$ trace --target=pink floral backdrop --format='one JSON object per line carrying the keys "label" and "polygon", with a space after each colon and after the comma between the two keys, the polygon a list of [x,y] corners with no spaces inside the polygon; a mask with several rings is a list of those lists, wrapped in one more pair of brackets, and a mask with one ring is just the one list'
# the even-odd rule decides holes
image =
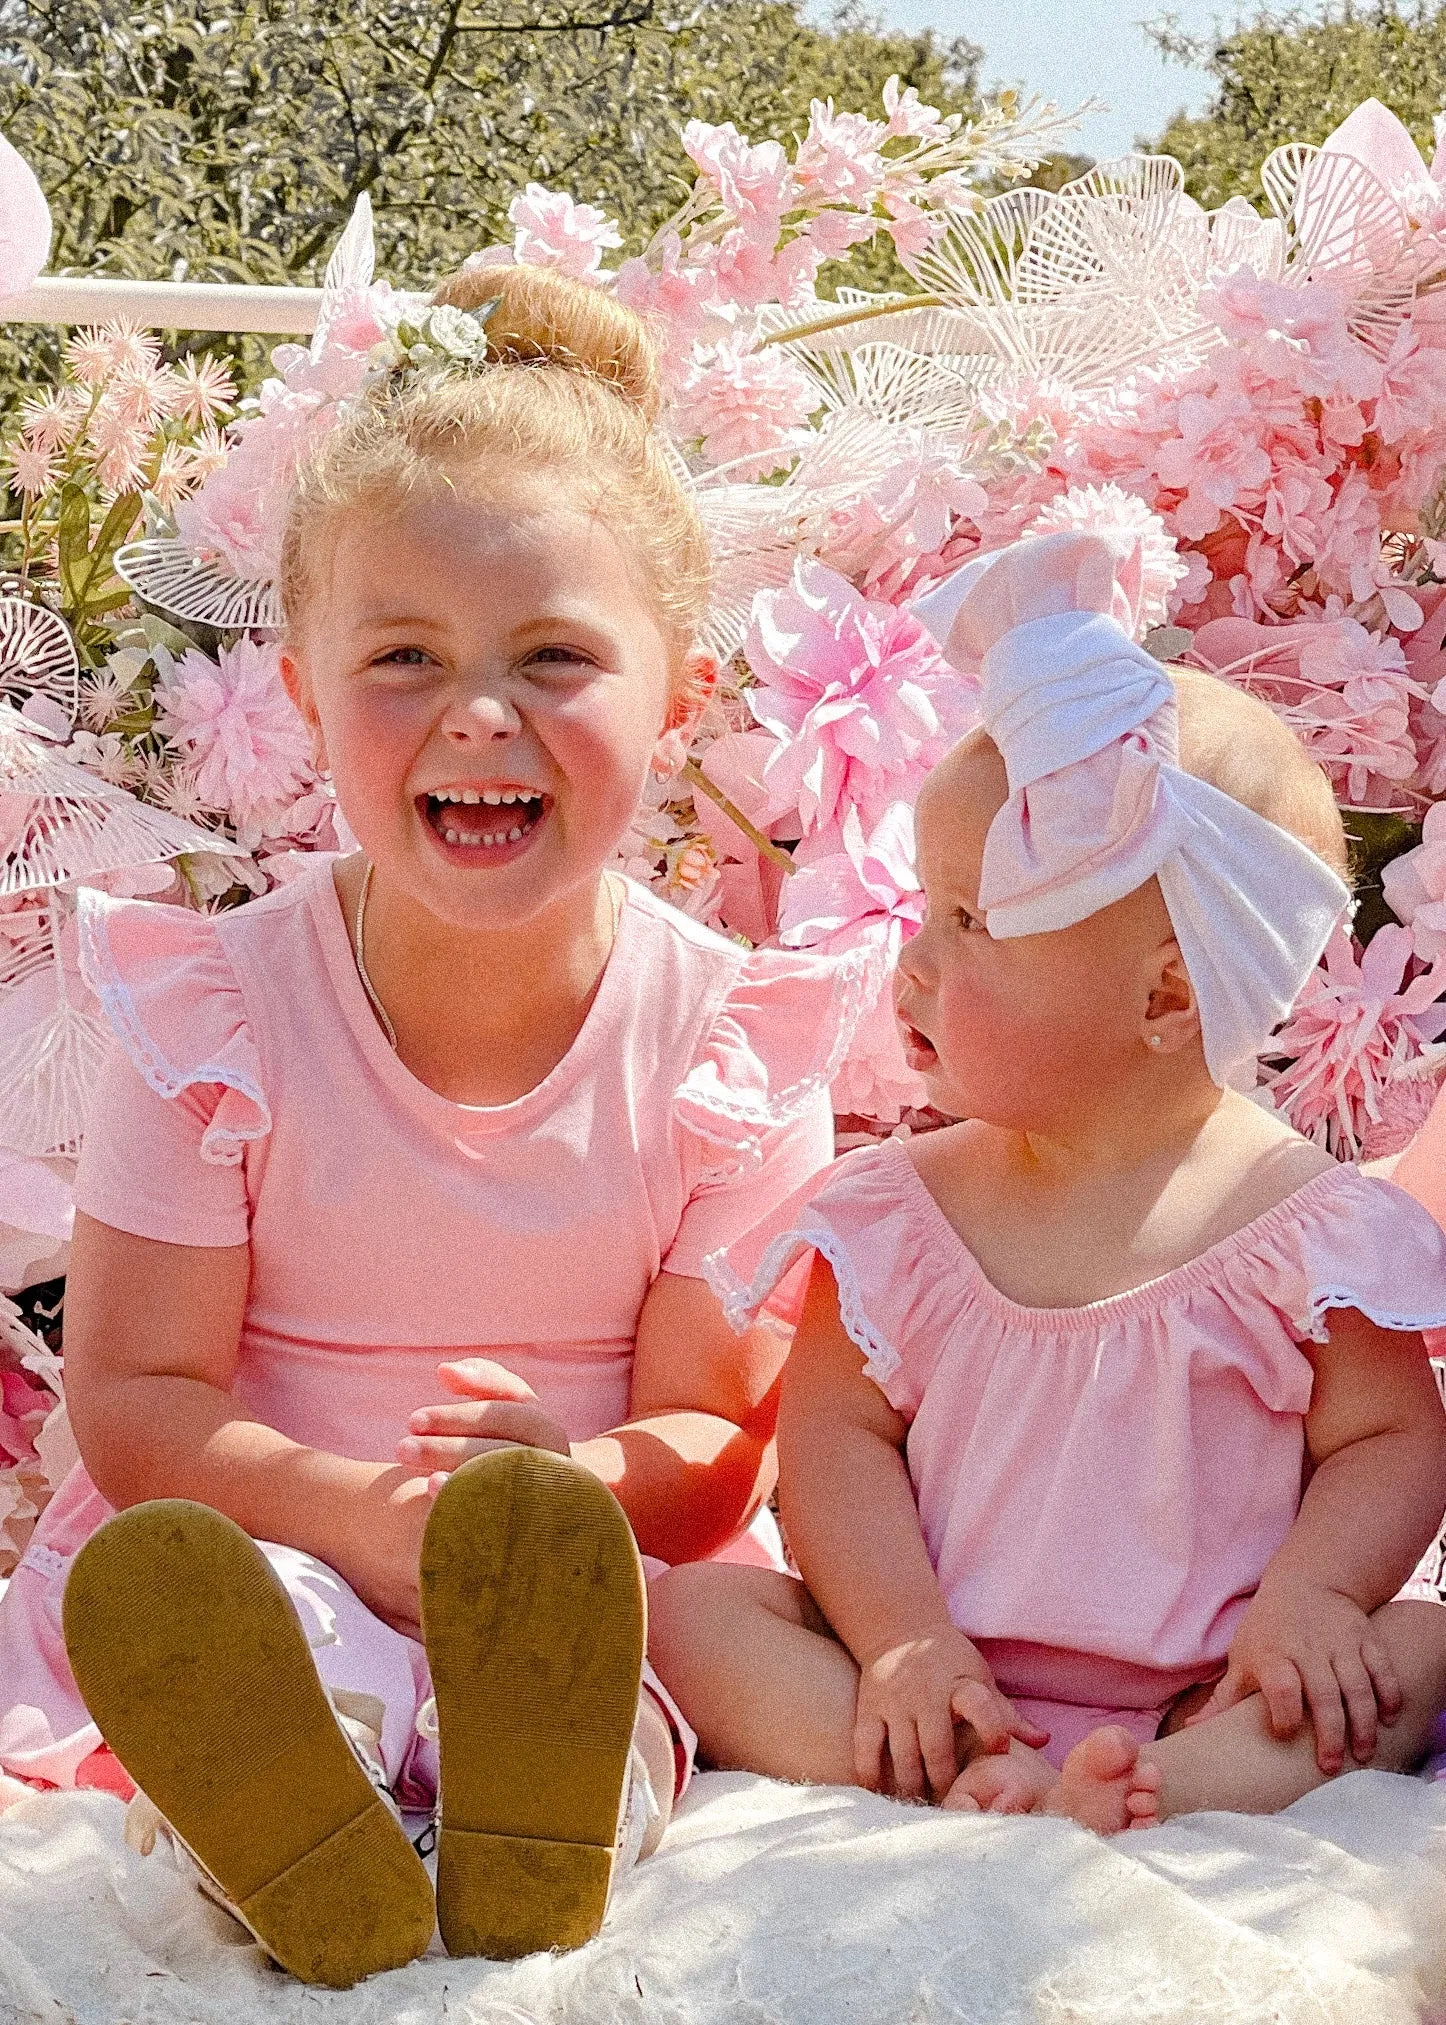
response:
{"label": "pink floral backdrop", "polygon": [[[717,585],[705,635],[724,676],[689,769],[639,811],[619,862],[692,915],[745,940],[840,951],[869,942],[894,955],[920,921],[910,813],[922,777],[975,717],[974,685],[944,665],[909,601],[972,555],[1037,532],[1128,520],[1142,531],[1148,570],[1147,645],[1258,692],[1298,731],[1330,775],[1357,847],[1363,902],[1258,1065],[1259,1096],[1343,1159],[1399,1148],[1426,1114],[1446,1060],[1446,150],[1428,167],[1397,120],[1368,101],[1320,148],[1286,147],[1266,164],[1261,202],[1202,212],[1167,159],[1127,157],[1050,194],[1019,183],[1063,131],[1051,108],[1006,101],[974,124],[943,117],[891,83],[878,118],[818,103],[795,150],[694,121],[683,134],[698,180],[684,207],[633,259],[599,209],[533,184],[511,206],[512,242],[479,250],[475,264],[545,263],[615,293],[656,321],[667,375],[666,431],[714,541]],[[307,853],[345,846],[346,827],[278,681],[275,569],[295,469],[347,402],[382,372],[468,370],[486,341],[476,319],[375,278],[365,203],[333,256],[314,340],[278,347],[260,394],[246,401],[213,356],[168,357],[149,333],[117,325],[73,336],[57,384],[25,400],[5,447],[7,576],[0,613],[0,1286],[12,1297],[63,1272],[72,1170],[105,1031],[75,967],[74,892],[85,883],[205,909],[234,905],[294,875]],[[56,1359],[7,1300],[0,1370],[0,1573],[15,1558],[66,1454]],[[833,1088],[844,1137],[926,1124],[885,1002],[861,1030]],[[0,151],[0,295],[23,289],[44,264],[48,217],[23,161]],[[912,280],[897,296],[817,295],[820,267],[882,232]]]}

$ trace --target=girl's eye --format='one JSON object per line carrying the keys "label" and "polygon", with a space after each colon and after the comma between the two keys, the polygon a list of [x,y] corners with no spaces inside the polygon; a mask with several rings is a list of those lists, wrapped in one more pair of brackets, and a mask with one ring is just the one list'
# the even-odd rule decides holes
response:
{"label": "girl's eye", "polygon": [[372,665],[387,667],[421,668],[431,665],[432,657],[423,649],[413,646],[400,646],[386,651],[376,656]]}
{"label": "girl's eye", "polygon": [[954,923],[966,934],[988,933],[986,923],[967,909],[959,906],[954,911]]}
{"label": "girl's eye", "polygon": [[594,657],[578,647],[557,643],[535,649],[527,656],[530,662],[548,667],[573,667],[577,666],[592,667],[596,665]]}

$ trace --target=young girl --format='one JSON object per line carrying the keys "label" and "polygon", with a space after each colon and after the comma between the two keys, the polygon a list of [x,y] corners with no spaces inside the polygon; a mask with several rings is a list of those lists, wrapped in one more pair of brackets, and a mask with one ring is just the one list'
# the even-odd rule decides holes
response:
{"label": "young girl", "polygon": [[361,848],[228,915],[86,898],[85,962],[119,1039],[82,1160],[67,1310],[67,1394],[82,1461],[48,1507],[0,1612],[0,1767],[57,1786],[113,1781],[101,1737],[269,1951],[301,1977],[341,1984],[420,1952],[433,1931],[431,1889],[388,1804],[429,1808],[443,1779],[438,1911],[452,1950],[504,1954],[584,1940],[602,1918],[633,1738],[664,1817],[686,1768],[687,1732],[638,1680],[644,1630],[636,1548],[664,1563],[713,1554],[738,1536],[768,1495],[779,1340],[763,1328],[733,1337],[701,1277],[702,1258],[776,1212],[831,1156],[828,1080],[868,984],[858,967],[741,950],[606,871],[652,774],[677,770],[713,672],[692,644],[708,590],[703,531],[657,436],[657,363],[640,322],[598,290],[523,267],[457,279],[442,297],[463,314],[493,296],[484,364],[375,389],[338,423],[301,483],[285,547],[286,680]]}
{"label": "young girl", "polygon": [[1278,1809],[1346,1761],[1402,1768],[1423,1751],[1446,1688],[1446,1610],[1393,1601],[1446,1508],[1446,1425],[1417,1330],[1446,1318],[1446,1241],[1419,1207],[1391,1186],[1335,1164],[1230,1085],[1284,1015],[1347,903],[1342,830],[1322,775],[1265,706],[1189,670],[1171,679],[1131,641],[1139,562],[1127,541],[1060,533],[971,566],[933,601],[951,656],[982,667],[984,724],[934,772],[917,807],[926,922],[901,959],[897,1003],[909,1053],[938,1107],[967,1123],[849,1155],[732,1301],[750,1319],[782,1271],[811,1250],[813,1275],[785,1380],[780,1428],[781,1510],[803,1582],[761,1570],[677,1569],[658,1585],[651,1651],[712,1760],[794,1778],[860,1782],[965,1808],[1061,1811],[1110,1832],[1194,1808]]}

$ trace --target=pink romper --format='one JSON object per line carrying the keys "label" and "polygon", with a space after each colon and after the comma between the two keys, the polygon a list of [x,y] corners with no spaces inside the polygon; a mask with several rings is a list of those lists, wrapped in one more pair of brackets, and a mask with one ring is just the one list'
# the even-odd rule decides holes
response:
{"label": "pink romper", "polygon": [[[744,951],[629,883],[613,951],[580,1033],[561,1063],[530,1094],[497,1108],[458,1106],[416,1081],[385,1042],[357,974],[329,860],[320,859],[291,884],[223,916],[85,895],[82,957],[117,1036],[82,1157],[75,1199],[88,1216],[135,1235],[188,1246],[251,1246],[251,1276],[233,1392],[251,1414],[301,1443],[358,1459],[390,1462],[411,1410],[441,1400],[436,1364],[467,1353],[494,1358],[529,1383],[575,1441],[627,1420],[637,1316],[659,1272],[700,1277],[704,1255],[780,1218],[833,1154],[828,1084],[872,983],[865,962]],[[69,1559],[111,1509],[78,1466],[54,1495],[0,1605],[0,1769],[66,1786],[99,1740],[70,1677],[59,1622]],[[379,1694],[388,1707],[382,1747],[392,1776],[421,1805],[435,1770],[413,1724],[430,1690],[422,1649],[378,1621],[330,1570],[289,1548],[268,1549],[311,1632],[324,1679]]]}
{"label": "pink romper", "polygon": [[1247,1602],[1294,1520],[1300,1500],[1313,1369],[1300,1344],[1325,1339],[1328,1310],[1354,1307],[1385,1328],[1414,1332],[1446,1322],[1446,1238],[1420,1206],[1391,1184],[1336,1166],[1189,1263],[1137,1289],[1078,1308],[1023,1307],[996,1291],[945,1217],[899,1142],[849,1154],[765,1254],[746,1286],[735,1254],[708,1263],[736,1327],[757,1313],[773,1285],[809,1250],[823,1255],[835,1275],[842,1321],[874,1380],[908,1426],[906,1457],[927,1548],[954,1623],[979,1645],[1003,1689],[1050,1732],[1052,1760],[1102,1721],[1123,1722],[1147,1739],[1181,1690],[1219,1675]]}

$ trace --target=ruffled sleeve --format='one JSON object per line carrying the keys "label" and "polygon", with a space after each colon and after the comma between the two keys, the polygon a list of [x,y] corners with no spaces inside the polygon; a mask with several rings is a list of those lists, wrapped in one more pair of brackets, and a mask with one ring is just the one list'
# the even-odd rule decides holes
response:
{"label": "ruffled sleeve", "polygon": [[184,1245],[223,1246],[247,1242],[249,1209],[243,1158],[248,1143],[262,1139],[272,1129],[259,1056],[248,1025],[242,995],[213,920],[185,909],[83,893],[80,898],[81,962],[86,981],[99,999],[116,1038],[92,1104],[75,1188],[77,1206],[97,1220],[135,1235]]}
{"label": "ruffled sleeve", "polygon": [[864,1369],[904,1418],[913,1418],[961,1308],[961,1284],[957,1273],[940,1269],[936,1240],[898,1163],[909,1161],[901,1146],[887,1144],[852,1152],[837,1163],[807,1206],[767,1244],[755,1267],[739,1256],[752,1248],[735,1246],[708,1259],[704,1268],[732,1326],[740,1332],[757,1320],[780,1281],[812,1253],[824,1257],[833,1273],[843,1328],[864,1356]]}
{"label": "ruffled sleeve", "polygon": [[833,1132],[829,1085],[883,980],[881,953],[861,948],[839,958],[778,951],[755,951],[743,960],[696,1043],[690,1067],[674,1092],[673,1111],[683,1139],[688,1191],[683,1216],[663,1265],[667,1271],[701,1277],[705,1257],[754,1233],[755,1254],[833,1156]]}
{"label": "ruffled sleeve", "polygon": [[80,965],[128,1059],[152,1091],[170,1101],[194,1086],[217,1086],[221,1093],[199,1143],[200,1158],[215,1165],[239,1164],[245,1143],[269,1134],[272,1119],[263,1093],[260,1060],[248,1025],[242,994],[212,918],[181,908],[136,901],[119,901],[85,890],[80,899]]}
{"label": "ruffled sleeve", "polygon": [[1446,1326],[1446,1235],[1418,1202],[1390,1182],[1364,1175],[1352,1167],[1342,1166],[1322,1174],[1259,1223],[1257,1240],[1249,1248],[1256,1285],[1299,1341],[1326,1341],[1331,1310],[1355,1309],[1383,1329],[1415,1333]]}

